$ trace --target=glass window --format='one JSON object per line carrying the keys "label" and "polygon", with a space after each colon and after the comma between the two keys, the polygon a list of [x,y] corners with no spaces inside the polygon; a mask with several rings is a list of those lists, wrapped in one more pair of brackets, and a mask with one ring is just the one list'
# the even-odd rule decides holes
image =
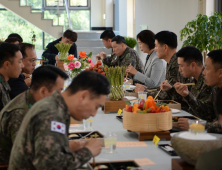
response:
{"label": "glass window", "polygon": [[46,6],[58,6],[58,1],[59,1],[59,6],[64,6],[64,1],[62,0],[50,0],[46,0]]}
{"label": "glass window", "polygon": [[87,5],[87,0],[70,0],[70,6],[87,6],[88,4]]}
{"label": "glass window", "polygon": [[0,9],[4,9],[5,8],[1,5],[0,4]]}
{"label": "glass window", "polygon": [[90,30],[90,11],[88,10],[70,10],[70,16],[73,28],[73,30]]}

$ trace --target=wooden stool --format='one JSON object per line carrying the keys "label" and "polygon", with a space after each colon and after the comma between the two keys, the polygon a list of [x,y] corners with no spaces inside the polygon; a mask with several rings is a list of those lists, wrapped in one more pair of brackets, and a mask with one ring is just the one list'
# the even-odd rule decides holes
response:
{"label": "wooden stool", "polygon": [[170,132],[168,131],[161,131],[159,132],[136,132],[138,135],[139,141],[143,141],[149,139],[153,140],[151,139],[153,139],[155,135],[159,137],[160,139],[164,139],[169,140],[171,139]]}
{"label": "wooden stool", "polygon": [[182,160],[183,159],[177,158],[179,159],[172,159],[172,170],[193,170],[196,168],[194,166],[189,164]]}
{"label": "wooden stool", "polygon": [[8,170],[7,169],[9,165],[10,164],[5,163],[1,163],[0,165],[0,169],[4,170]]}
{"label": "wooden stool", "polygon": [[119,111],[117,110],[125,108],[126,104],[125,101],[129,101],[125,98],[124,98],[121,100],[110,100],[108,97],[105,102],[104,109],[104,113],[106,114],[111,111]]}

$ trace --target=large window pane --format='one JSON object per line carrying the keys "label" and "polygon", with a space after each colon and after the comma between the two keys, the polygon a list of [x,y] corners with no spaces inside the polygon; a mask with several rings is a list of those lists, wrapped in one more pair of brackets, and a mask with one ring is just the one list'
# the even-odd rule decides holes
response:
{"label": "large window pane", "polygon": [[5,40],[8,36],[8,35],[12,33],[16,33],[20,34],[23,39],[23,42],[32,43],[31,39],[32,35],[32,33],[30,32],[34,31],[36,36],[36,42],[34,42],[36,51],[37,50],[42,50],[42,30],[41,30],[29,23],[19,17],[11,12],[6,10],[0,10],[0,23],[4,23],[5,24],[0,24],[0,39],[4,39]]}
{"label": "large window pane", "polygon": [[90,11],[88,10],[70,10],[70,16],[73,28],[73,30],[90,30]]}
{"label": "large window pane", "polygon": [[42,7],[42,1],[44,0],[20,0],[20,5],[23,6],[32,6],[33,9],[41,9]]}
{"label": "large window pane", "polygon": [[87,6],[87,0],[70,0],[70,6]]}
{"label": "large window pane", "polygon": [[64,1],[62,0],[50,0],[46,0],[46,6],[58,6],[58,1],[59,1],[59,6],[64,6]]}
{"label": "large window pane", "polygon": [[0,9],[4,9],[5,8],[1,5],[0,4]]}

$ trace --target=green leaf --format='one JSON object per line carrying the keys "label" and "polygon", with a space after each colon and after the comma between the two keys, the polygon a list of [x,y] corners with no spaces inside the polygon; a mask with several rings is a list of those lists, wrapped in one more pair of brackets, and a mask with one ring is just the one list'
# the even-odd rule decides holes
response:
{"label": "green leaf", "polygon": [[151,108],[150,108],[145,110],[148,112],[152,110]]}
{"label": "green leaf", "polygon": [[146,113],[146,112],[139,110],[137,110],[137,113]]}
{"label": "green leaf", "polygon": [[131,105],[130,101],[126,101],[124,102],[128,105]]}

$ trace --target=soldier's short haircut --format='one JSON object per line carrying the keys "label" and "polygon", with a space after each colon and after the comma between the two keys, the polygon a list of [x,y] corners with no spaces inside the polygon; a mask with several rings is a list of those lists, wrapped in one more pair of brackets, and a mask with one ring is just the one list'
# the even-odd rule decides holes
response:
{"label": "soldier's short haircut", "polygon": [[107,41],[109,39],[111,39],[115,37],[115,33],[111,30],[106,30],[101,34],[100,39],[103,39]]}
{"label": "soldier's short haircut", "polygon": [[180,57],[178,58],[183,58],[184,62],[186,62],[188,65],[193,62],[197,63],[197,65],[201,66],[203,65],[202,61],[203,63],[203,57],[200,50],[195,47],[191,46],[188,46],[184,47],[177,52],[176,54],[177,58]]}
{"label": "soldier's short haircut", "polygon": [[117,36],[115,36],[112,40],[111,42],[114,42],[115,40],[116,44],[122,44],[122,43],[126,44],[126,42],[125,38],[119,35]]}
{"label": "soldier's short haircut", "polygon": [[69,29],[67,30],[63,33],[63,36],[72,41],[72,42],[76,42],[78,37],[77,33]]}
{"label": "soldier's short haircut", "polygon": [[68,77],[68,75],[63,71],[57,67],[56,67],[52,65],[48,65],[44,66],[41,66],[34,70],[34,72],[32,74],[32,81],[30,87],[30,89],[36,91],[42,87],[44,86],[50,91],[52,90],[53,86],[55,86],[57,78],[60,76],[61,77],[64,79],[67,79]]}
{"label": "soldier's short haircut", "polygon": [[10,37],[6,39],[5,42],[9,43],[13,43],[17,41],[20,43],[20,40],[18,38],[14,37]]}
{"label": "soldier's short haircut", "polygon": [[18,40],[19,38],[19,43],[22,43],[23,41],[22,37],[18,34],[16,33],[10,33],[12,34],[8,35],[8,38],[13,37],[17,38]]}
{"label": "soldier's short haircut", "polygon": [[144,30],[140,32],[137,36],[137,40],[139,39],[140,41],[148,45],[150,50],[155,48],[155,38],[154,40],[155,34],[150,30]]}
{"label": "soldier's short haircut", "polygon": [[214,65],[215,70],[222,69],[222,49],[218,50],[214,50],[210,52],[207,54],[210,59],[212,60],[212,64]]}
{"label": "soldier's short haircut", "polygon": [[20,43],[19,45],[21,53],[22,53],[23,58],[24,60],[27,56],[27,52],[26,54],[27,51],[25,50],[30,49],[34,49],[34,46],[32,44],[26,43]]}
{"label": "soldier's short haircut", "polygon": [[91,96],[91,98],[95,98],[100,96],[101,95],[108,95],[110,92],[110,85],[109,81],[104,75],[90,71],[84,71],[75,77],[70,85],[67,89],[70,95],[74,94],[80,91],[87,90],[90,92]]}
{"label": "soldier's short haircut", "polygon": [[177,40],[177,35],[175,33],[168,31],[162,31],[160,32],[159,32],[156,34],[154,38],[156,39],[154,40],[157,40],[160,45],[164,45],[165,44],[169,46],[169,47],[173,49],[177,48],[178,43]]}
{"label": "soldier's short haircut", "polygon": [[2,42],[1,44],[0,42],[0,68],[2,67],[5,61],[9,61],[13,64],[14,59],[16,56],[16,51],[17,53],[20,49],[18,45],[14,44],[6,43]]}

